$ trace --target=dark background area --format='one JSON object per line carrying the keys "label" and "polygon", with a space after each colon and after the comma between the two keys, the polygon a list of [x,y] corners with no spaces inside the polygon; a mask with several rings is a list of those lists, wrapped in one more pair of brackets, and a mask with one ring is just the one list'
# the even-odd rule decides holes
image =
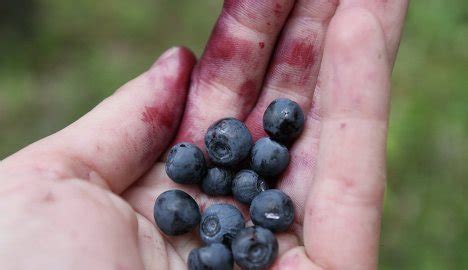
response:
{"label": "dark background area", "polygon": [[[393,75],[392,109],[388,147],[389,182],[386,196],[381,247],[380,269],[468,269],[468,207],[466,203],[468,184],[468,0],[426,0],[411,2],[403,39]],[[77,1],[55,0],[1,0],[0,8],[0,160],[32,142],[64,127],[86,112],[124,83],[145,70],[167,48],[177,44],[188,45],[200,56],[222,3],[214,0],[183,1],[159,0],[83,0]]]}

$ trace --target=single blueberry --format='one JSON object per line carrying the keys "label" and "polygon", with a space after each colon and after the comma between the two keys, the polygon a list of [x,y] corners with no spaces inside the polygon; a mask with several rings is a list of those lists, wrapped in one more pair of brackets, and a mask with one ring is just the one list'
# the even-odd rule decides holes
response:
{"label": "single blueberry", "polygon": [[229,167],[234,167],[244,160],[248,155],[253,144],[253,140],[252,136],[244,123],[234,118],[226,118],[218,121],[208,128],[205,138],[205,143],[209,157],[217,165]]}
{"label": "single blueberry", "polygon": [[290,158],[288,149],[284,146],[279,143],[274,141],[267,137],[265,137],[258,140],[255,144],[252,149],[251,156],[251,168],[260,175],[267,177],[274,177],[279,175],[285,170],[289,163]]}
{"label": "single blueberry", "polygon": [[196,202],[192,197],[183,191],[174,189],[163,192],[156,200],[154,207],[154,218],[159,228],[166,234],[171,236],[184,234],[195,228],[199,223],[201,217],[198,204]]}
{"label": "single blueberry", "polygon": [[288,143],[297,138],[303,130],[305,119],[304,114],[300,106],[295,102],[291,100],[283,98],[280,98],[273,101],[267,108],[263,117],[263,123],[264,129],[269,135],[273,139],[280,142]]}
{"label": "single blueberry", "polygon": [[201,187],[204,192],[205,193],[212,196],[220,196],[227,195],[231,194],[231,186],[234,175],[231,171],[223,168],[217,167],[209,169],[207,173],[203,179],[201,183]]}
{"label": "single blueberry", "polygon": [[208,246],[203,247],[194,249],[190,252],[188,259],[188,266],[189,270],[203,270],[207,269],[214,270],[229,270],[233,269],[233,259],[231,251],[224,244],[215,243]]}
{"label": "single blueberry", "polygon": [[250,208],[250,214],[252,221],[254,224],[271,230],[275,232],[281,232],[287,230],[289,226],[293,223],[294,217],[294,207],[291,198],[282,191],[275,189],[270,189],[261,193],[253,199]]}
{"label": "single blueberry", "polygon": [[218,243],[230,244],[233,238],[235,238],[238,232],[245,227],[245,221],[240,211],[232,205],[221,203],[219,204],[215,204],[207,208],[202,216],[199,230],[202,241],[207,244]]}
{"label": "single blueberry", "polygon": [[165,167],[167,175],[175,182],[182,184],[192,184],[200,182],[204,176],[206,172],[206,166],[205,159],[203,153],[196,145],[189,143],[183,142],[185,143],[180,143],[172,147],[169,153]]}
{"label": "single blueberry", "polygon": [[240,232],[234,240],[231,247],[234,259],[235,262],[243,269],[267,269],[275,260],[278,254],[278,243],[273,233],[269,230],[258,226],[248,227]]}
{"label": "single blueberry", "polygon": [[264,190],[268,189],[266,182],[255,172],[251,170],[242,170],[237,173],[232,182],[232,192],[235,199],[241,202],[246,204],[250,204],[254,197]]}

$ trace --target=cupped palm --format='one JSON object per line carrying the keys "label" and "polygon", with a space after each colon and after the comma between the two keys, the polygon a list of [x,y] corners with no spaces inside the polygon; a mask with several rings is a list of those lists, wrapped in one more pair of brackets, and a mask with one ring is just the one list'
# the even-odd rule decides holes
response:
{"label": "cupped palm", "polygon": [[[238,203],[230,197],[211,197],[202,193],[197,185],[178,185],[167,177],[164,168],[164,154],[174,143],[184,141],[192,142],[204,148],[203,137],[209,125],[220,118],[235,117],[246,123],[255,139],[265,136],[262,126],[262,114],[274,98],[285,97],[298,102],[306,113],[306,124],[304,132],[291,148],[291,163],[279,181],[270,184],[290,195],[295,205],[295,222],[287,232],[279,234],[280,255],[273,266],[282,269],[371,269],[376,268],[382,198],[385,185],[385,147],[388,113],[389,79],[399,40],[407,2],[374,0],[312,1],[235,1],[227,0],[203,55],[196,65],[194,56],[185,48],[174,48],[164,53],[147,72],[127,84],[81,119],[62,131],[30,146],[0,163],[0,173],[6,180],[0,189],[10,204],[1,204],[0,209],[14,216],[0,225],[14,232],[32,201],[38,200],[38,220],[19,235],[37,238],[32,245],[18,245],[22,251],[32,248],[44,267],[50,265],[107,269],[184,269],[189,251],[202,245],[196,231],[176,237],[165,236],[156,228],[153,216],[153,207],[156,196],[169,189],[182,189],[195,198],[202,210],[215,202],[225,202],[237,205],[249,220],[247,206]],[[61,255],[51,264],[41,257],[52,252]],[[0,241],[11,243],[18,237],[3,237]],[[6,191],[19,190],[14,196]],[[79,259],[74,258],[81,252],[83,256]]]}

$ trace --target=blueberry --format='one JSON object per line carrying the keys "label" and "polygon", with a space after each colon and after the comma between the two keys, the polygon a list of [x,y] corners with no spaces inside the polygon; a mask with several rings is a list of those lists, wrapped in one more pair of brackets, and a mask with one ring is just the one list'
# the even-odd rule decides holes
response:
{"label": "blueberry", "polygon": [[216,164],[222,166],[232,167],[237,165],[247,157],[253,144],[253,140],[252,136],[244,123],[234,118],[226,118],[218,121],[208,128],[208,130],[205,136],[205,143],[210,159]]}
{"label": "blueberry", "polygon": [[286,147],[274,141],[267,137],[258,140],[255,144],[252,149],[251,158],[251,168],[260,175],[268,177],[273,177],[281,174],[285,170],[288,165],[290,158],[288,150]]}
{"label": "blueberry", "polygon": [[240,170],[236,175],[233,180],[232,185],[232,192],[235,199],[241,202],[246,204],[250,204],[254,197],[264,190],[268,189],[266,182],[255,172],[251,170]]}
{"label": "blueberry", "polygon": [[282,191],[275,189],[271,189],[263,192],[253,199],[250,208],[250,215],[253,223],[276,232],[281,232],[287,230],[289,226],[293,223],[294,215],[294,207],[291,198]]}
{"label": "blueberry", "polygon": [[303,111],[297,103],[288,99],[281,98],[273,101],[267,108],[263,117],[263,123],[264,129],[269,135],[273,139],[280,142],[286,143],[290,142],[299,136],[303,129],[305,119]]}
{"label": "blueberry", "polygon": [[278,254],[278,243],[273,233],[269,230],[258,226],[248,227],[242,230],[234,240],[231,246],[234,260],[242,269],[267,269],[274,261]]}
{"label": "blueberry", "polygon": [[234,175],[230,170],[225,169],[217,167],[209,169],[207,173],[203,179],[201,185],[202,190],[207,194],[213,196],[220,196],[227,195],[231,194],[231,186]]}
{"label": "blueberry", "polygon": [[193,144],[189,143],[179,143],[171,148],[167,159],[166,166],[166,172],[169,177],[175,182],[182,184],[192,184],[200,182],[206,172],[206,165],[204,156],[202,151],[198,147]]}
{"label": "blueberry", "polygon": [[190,253],[188,259],[188,266],[189,270],[203,270],[207,269],[214,270],[229,270],[233,269],[233,259],[231,251],[227,247],[222,244],[216,243],[204,247],[193,249]]}
{"label": "blueberry", "polygon": [[203,242],[207,244],[218,243],[230,244],[233,238],[235,238],[238,232],[245,227],[244,219],[240,211],[235,207],[233,205],[220,203],[221,204],[214,204],[206,209],[201,219],[200,228],[200,236]]}
{"label": "blueberry", "polygon": [[180,190],[168,190],[161,194],[157,199],[154,206],[154,217],[157,225],[164,233],[171,236],[184,234],[195,228],[200,223],[200,214],[199,207],[195,200],[188,194]]}

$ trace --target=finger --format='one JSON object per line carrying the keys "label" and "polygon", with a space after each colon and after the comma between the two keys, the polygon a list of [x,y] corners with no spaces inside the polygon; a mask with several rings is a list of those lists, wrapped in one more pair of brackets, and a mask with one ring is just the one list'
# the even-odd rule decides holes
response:
{"label": "finger", "polygon": [[[315,164],[315,156],[318,150],[318,139],[320,132],[320,122],[318,118],[320,107],[319,97],[320,93],[320,85],[316,84],[322,58],[323,44],[329,21],[335,12],[338,2],[325,0],[316,1],[300,0],[296,4],[286,24],[267,74],[264,88],[254,109],[245,122],[256,139],[266,135],[263,129],[263,114],[266,108],[275,98],[282,97],[289,98],[297,102],[308,115],[304,133],[291,150],[291,164],[283,175],[278,187],[292,197],[296,209],[295,222],[299,224],[303,224],[303,211],[309,187],[311,181],[304,181],[304,175],[309,175]],[[302,238],[302,232],[298,236]]]}
{"label": "finger", "polygon": [[257,98],[276,38],[294,2],[293,0],[267,1],[243,0],[226,0],[221,13],[201,60],[195,69],[186,110],[179,134],[176,141],[190,141],[201,145],[203,137],[209,125],[222,117],[236,117],[242,120],[251,109]]}
{"label": "finger", "polygon": [[[295,218],[297,223],[302,224],[303,220],[305,203],[311,181],[303,181],[304,176],[308,175],[315,170],[316,162],[316,157],[318,150],[321,125],[321,117],[322,113],[320,100],[322,89],[320,78],[311,77],[315,85],[315,91],[308,91],[313,94],[312,102],[308,100],[309,96],[290,94],[289,89],[296,89],[293,87],[283,87],[282,92],[264,90],[255,109],[253,114],[249,115],[248,122],[249,127],[254,133],[258,137],[264,136],[261,119],[264,109],[260,108],[267,106],[275,97],[275,92],[279,95],[287,96],[300,104],[305,111],[309,110],[304,133],[294,145],[291,151],[291,163],[287,170],[283,175],[282,179],[278,187],[283,190],[291,196],[295,204],[296,212]],[[384,29],[384,34],[392,39],[399,38],[403,18],[405,13],[407,1],[387,1],[388,5],[376,5],[376,7],[386,7],[387,17],[382,18],[388,20],[386,28],[394,31],[390,33]],[[273,92],[272,97],[263,99],[266,101],[261,101],[263,94]],[[394,48],[398,46],[398,42],[393,42],[391,46],[387,40],[387,48]],[[379,3],[383,1],[368,1],[362,3]],[[327,12],[321,12],[322,16],[328,16]],[[308,104],[312,104],[310,110]],[[310,3],[315,3],[315,1],[310,1]],[[321,2],[317,1],[318,5]],[[396,13],[396,16],[391,15]]]}
{"label": "finger", "polygon": [[255,107],[252,112],[247,118],[246,123],[253,134],[255,139],[265,136],[262,119],[264,111],[271,101],[279,97],[288,98],[295,101],[302,107],[304,111],[309,111],[311,106],[322,56],[322,46],[328,24],[335,11],[337,5],[337,1],[321,0],[317,1],[303,0],[299,0],[294,7],[286,23],[279,40],[266,76],[265,77],[264,88]]}
{"label": "finger", "polygon": [[376,269],[382,198],[385,185],[385,154],[389,93],[389,81],[390,71],[383,32],[378,19],[366,9],[358,8],[338,10],[330,25],[327,35],[322,66],[321,77],[323,81],[322,102],[322,123],[316,175],[311,185],[305,211],[304,232],[306,252],[313,261],[327,269]]}
{"label": "finger", "polygon": [[109,187],[112,191],[121,192],[148,169],[167,146],[176,130],[184,106],[190,75],[195,59],[191,52],[183,48],[173,48],[162,55],[151,69],[122,87],[119,91],[104,101],[89,113],[73,124],[60,132],[28,147],[1,163],[4,170],[18,171],[40,177],[53,178],[80,178]]}
{"label": "finger", "polygon": [[405,18],[408,5],[408,0],[399,0],[395,1],[381,0],[341,0],[340,4],[340,8],[359,7],[367,9],[373,13],[381,23],[386,41],[387,53],[390,63],[393,63],[395,59]]}

